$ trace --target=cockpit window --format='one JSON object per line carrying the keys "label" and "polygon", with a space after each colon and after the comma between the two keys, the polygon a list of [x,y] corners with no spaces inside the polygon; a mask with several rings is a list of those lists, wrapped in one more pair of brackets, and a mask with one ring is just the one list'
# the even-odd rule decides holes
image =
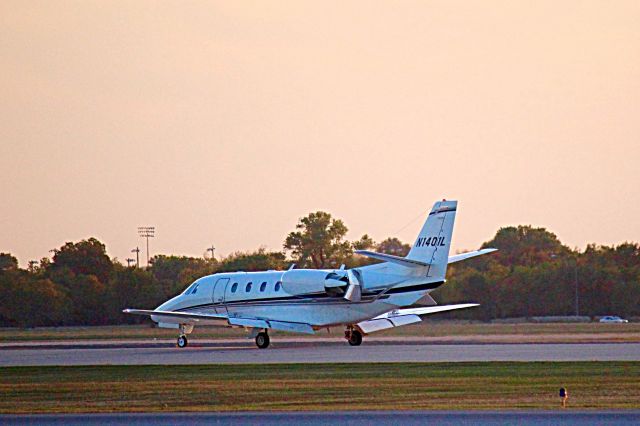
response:
{"label": "cockpit window", "polygon": [[198,284],[200,283],[196,284],[191,292],[191,294],[196,294],[197,291],[200,284]]}
{"label": "cockpit window", "polygon": [[188,295],[189,293],[190,295],[192,291],[195,292],[194,289],[194,288],[198,286],[199,284],[198,282],[194,282],[185,290],[183,294]]}

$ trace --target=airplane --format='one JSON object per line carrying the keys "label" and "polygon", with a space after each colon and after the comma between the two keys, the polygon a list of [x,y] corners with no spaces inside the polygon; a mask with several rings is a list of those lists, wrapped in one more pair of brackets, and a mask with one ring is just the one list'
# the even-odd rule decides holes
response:
{"label": "airplane", "polygon": [[360,346],[364,336],[383,330],[420,322],[422,315],[480,306],[474,303],[438,305],[429,293],[444,284],[448,264],[497,251],[490,248],[449,256],[450,245],[458,202],[443,200],[434,204],[416,240],[406,257],[356,249],[355,253],[383,262],[349,269],[297,269],[293,266],[285,271],[217,273],[199,278],[178,295],[162,304],[154,310],[124,309],[124,313],[150,316],[161,328],[171,328],[179,330],[177,345],[181,349],[188,345],[187,335],[192,332],[195,325],[208,325],[246,328],[260,350],[270,345],[268,330],[275,330],[312,334],[328,327],[345,327],[345,338],[351,346]]}

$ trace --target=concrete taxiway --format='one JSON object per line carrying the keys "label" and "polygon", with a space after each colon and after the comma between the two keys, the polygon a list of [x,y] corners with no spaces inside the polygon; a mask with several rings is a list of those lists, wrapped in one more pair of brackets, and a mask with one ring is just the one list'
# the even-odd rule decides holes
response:
{"label": "concrete taxiway", "polygon": [[247,341],[241,346],[209,345],[198,346],[197,343],[182,350],[168,345],[131,346],[126,343],[102,346],[89,346],[85,345],[57,347],[56,345],[35,347],[31,346],[5,346],[0,349],[0,366],[90,365],[197,364],[302,363],[367,362],[440,362],[509,361],[640,361],[640,343],[562,344],[448,344],[433,345],[419,343],[409,344],[376,344],[369,341],[358,347],[350,347],[345,342],[328,343],[313,345],[272,341],[272,346],[261,351]]}
{"label": "concrete taxiway", "polygon": [[581,425],[586,424],[609,425],[637,425],[640,421],[640,411],[567,411],[512,411],[502,412],[480,411],[359,411],[337,412],[241,413],[165,413],[145,414],[139,413],[50,415],[10,415],[0,416],[0,423],[7,425],[21,424],[48,425],[172,425],[179,424],[202,425],[222,424],[267,425],[298,424],[313,425],[346,424],[354,426],[364,425],[422,425],[427,424],[450,425],[507,425],[516,424],[524,426],[535,425]]}

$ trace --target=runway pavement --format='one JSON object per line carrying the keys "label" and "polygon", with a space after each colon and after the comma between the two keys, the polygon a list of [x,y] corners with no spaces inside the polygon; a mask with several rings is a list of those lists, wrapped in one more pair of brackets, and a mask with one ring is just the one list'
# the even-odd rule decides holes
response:
{"label": "runway pavement", "polygon": [[84,365],[205,364],[290,363],[356,362],[455,362],[478,361],[640,361],[640,343],[564,344],[447,344],[434,345],[420,343],[408,344],[378,344],[366,341],[361,347],[351,347],[343,342],[314,344],[272,341],[271,348],[260,350],[248,342],[241,346],[192,346],[182,349],[167,345],[143,346],[129,346],[126,342],[117,345],[64,347],[48,346],[37,347],[25,346],[3,346],[0,350],[0,366]]}
{"label": "runway pavement", "polygon": [[517,424],[522,426],[537,425],[581,425],[586,424],[609,425],[637,425],[640,421],[640,411],[568,411],[512,411],[502,412],[480,411],[366,411],[334,412],[238,413],[167,413],[145,414],[140,413],[49,415],[16,416],[12,415],[0,416],[0,423],[7,425],[21,424],[48,425],[170,425],[180,424],[201,425],[235,424],[250,425],[280,425],[284,424],[327,425],[345,424],[353,426],[384,425],[422,425],[426,424],[451,425],[508,425]]}

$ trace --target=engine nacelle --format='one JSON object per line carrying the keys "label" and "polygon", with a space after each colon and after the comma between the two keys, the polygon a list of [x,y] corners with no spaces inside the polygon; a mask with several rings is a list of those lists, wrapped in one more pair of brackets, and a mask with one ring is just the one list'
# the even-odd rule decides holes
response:
{"label": "engine nacelle", "polygon": [[349,283],[346,272],[342,271],[329,272],[318,270],[297,270],[293,269],[284,273],[282,279],[282,287],[288,293],[294,295],[303,295],[324,293],[333,296],[339,296],[343,295]]}

